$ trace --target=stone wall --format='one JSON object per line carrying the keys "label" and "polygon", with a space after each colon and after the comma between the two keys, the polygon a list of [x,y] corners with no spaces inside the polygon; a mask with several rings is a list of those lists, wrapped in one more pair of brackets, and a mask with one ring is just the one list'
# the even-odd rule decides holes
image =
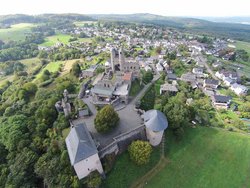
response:
{"label": "stone wall", "polygon": [[105,155],[113,153],[118,154],[124,152],[131,143],[132,141],[139,140],[147,140],[145,131],[145,127],[146,126],[142,125],[128,132],[122,134],[112,139],[115,140],[110,144],[104,148],[99,151],[99,157],[104,159]]}

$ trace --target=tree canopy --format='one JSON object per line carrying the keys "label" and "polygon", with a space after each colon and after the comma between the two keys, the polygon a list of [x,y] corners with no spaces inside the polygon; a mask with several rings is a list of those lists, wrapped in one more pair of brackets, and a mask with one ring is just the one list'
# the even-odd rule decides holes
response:
{"label": "tree canopy", "polygon": [[118,125],[119,121],[119,117],[117,113],[111,105],[106,105],[99,111],[98,112],[94,121],[95,127],[98,132],[103,133],[110,131],[110,130]]}

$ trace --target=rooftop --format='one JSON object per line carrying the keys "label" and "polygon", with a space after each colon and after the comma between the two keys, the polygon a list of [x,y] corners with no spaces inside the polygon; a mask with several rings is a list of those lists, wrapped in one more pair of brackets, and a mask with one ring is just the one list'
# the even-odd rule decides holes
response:
{"label": "rooftop", "polygon": [[153,131],[161,131],[165,130],[168,126],[168,122],[166,116],[161,112],[157,110],[150,110],[144,113],[144,120],[145,126],[149,129]]}
{"label": "rooftop", "polygon": [[96,146],[84,122],[80,124],[78,124],[72,127],[69,134],[66,138],[66,144],[70,159],[72,165],[73,165],[97,153],[98,153]]}

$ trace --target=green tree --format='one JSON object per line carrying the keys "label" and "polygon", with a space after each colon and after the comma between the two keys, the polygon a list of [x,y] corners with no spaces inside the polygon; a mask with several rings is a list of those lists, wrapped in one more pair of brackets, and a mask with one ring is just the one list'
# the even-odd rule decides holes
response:
{"label": "green tree", "polygon": [[147,71],[143,73],[143,79],[142,77],[143,82],[147,84],[148,83],[153,79],[153,75],[152,71]]}
{"label": "green tree", "polygon": [[133,141],[131,145],[130,145],[128,149],[131,160],[135,162],[137,165],[141,165],[145,164],[149,162],[150,156],[152,152],[152,146],[148,143],[150,142],[138,140],[137,141]]}
{"label": "green tree", "polygon": [[117,113],[111,105],[106,105],[99,111],[98,112],[95,119],[94,120],[95,127],[98,132],[103,133],[107,132],[118,125],[119,119],[119,117]]}
{"label": "green tree", "polygon": [[168,101],[163,110],[168,119],[169,125],[169,127],[173,130],[177,137],[178,136],[182,136],[177,134],[183,132],[182,130],[181,131],[177,129],[181,129],[189,120],[190,113],[187,105],[186,104],[186,98],[184,94],[184,93],[179,92],[176,96],[171,97]]}
{"label": "green tree", "polygon": [[79,77],[80,72],[81,74],[81,69],[79,64],[77,63],[79,62],[75,62],[72,67],[71,71],[72,75],[76,76],[74,77]]}

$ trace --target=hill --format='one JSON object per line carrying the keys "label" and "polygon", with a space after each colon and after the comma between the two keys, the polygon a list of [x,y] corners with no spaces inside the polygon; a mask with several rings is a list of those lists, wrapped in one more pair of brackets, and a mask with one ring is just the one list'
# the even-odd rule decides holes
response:
{"label": "hill", "polygon": [[178,142],[168,129],[166,133],[165,153],[168,162],[166,166],[160,167],[158,173],[150,179],[143,178],[144,180],[144,184],[139,186],[136,182],[143,173],[146,174],[148,167],[156,164],[159,159],[159,150],[155,149],[149,164],[141,167],[136,167],[130,159],[127,153],[122,154],[117,160],[112,171],[108,174],[103,187],[117,188],[128,187],[132,184],[140,187],[184,187],[188,188],[199,187],[250,187],[250,180],[249,176],[250,172],[250,163],[249,159],[250,155],[250,137],[239,133],[229,132],[224,130],[205,127],[199,127],[195,128],[190,128],[186,129],[183,139]]}
{"label": "hill", "polygon": [[200,19],[193,18],[177,17],[169,17],[144,13],[146,14],[130,14],[126,15],[120,14],[103,15],[105,14],[88,15],[95,19],[102,20],[116,21],[131,22],[137,23],[154,24],[180,29],[189,32],[196,32],[205,34],[216,35],[222,37],[228,37],[233,39],[238,40],[250,41],[250,25],[234,23],[220,23],[208,21]]}
{"label": "hill", "polygon": [[171,137],[167,137],[167,151],[168,149],[167,157],[169,160],[169,164],[148,182],[147,187],[171,187],[246,187],[250,187],[250,163],[249,159],[250,155],[250,137],[247,135],[209,128],[200,128],[202,127],[193,129],[187,131],[183,141],[176,143]]}

